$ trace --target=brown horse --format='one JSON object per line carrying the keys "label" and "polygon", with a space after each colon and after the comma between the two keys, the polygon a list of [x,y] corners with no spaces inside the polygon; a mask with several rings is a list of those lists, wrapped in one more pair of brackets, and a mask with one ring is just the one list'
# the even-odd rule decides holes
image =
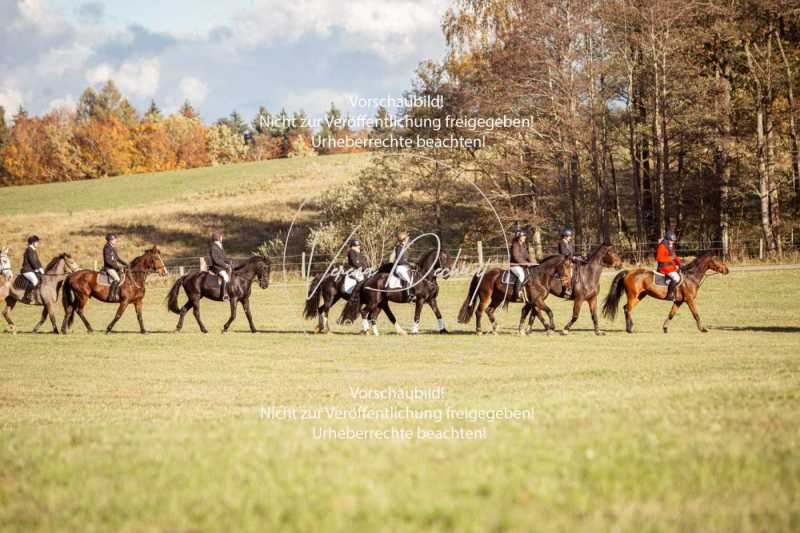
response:
{"label": "brown horse", "polygon": [[83,311],[91,297],[105,303],[119,303],[115,317],[106,328],[106,333],[110,333],[117,322],[121,317],[129,304],[133,303],[136,311],[141,333],[146,333],[143,322],[142,311],[146,277],[151,273],[158,273],[162,276],[167,276],[167,270],[161,258],[161,254],[156,246],[144,251],[143,255],[136,258],[132,261],[124,279],[119,288],[119,301],[109,301],[110,285],[98,284],[99,273],[92,270],[82,270],[69,275],[64,282],[62,290],[63,294],[62,299],[65,315],[61,330],[63,334],[67,333],[74,320],[75,312],[80,317],[89,333],[94,331],[85,316]]}
{"label": "brown horse", "polygon": [[[513,284],[504,283],[502,279],[505,269],[496,268],[476,273],[472,278],[467,296],[458,314],[458,322],[467,324],[474,312],[476,316],[476,333],[481,336],[481,319],[485,310],[492,324],[491,334],[497,334],[497,324],[494,312],[502,303],[522,302],[514,292]],[[544,325],[549,336],[555,328],[554,317],[551,309],[545,303],[552,280],[557,277],[568,287],[572,276],[573,261],[569,256],[554,255],[544,259],[538,266],[527,268],[527,277],[524,288],[527,299],[526,306],[530,307]],[[521,336],[528,333],[524,328],[521,320],[518,330]],[[549,327],[544,321],[543,310],[549,316]]]}
{"label": "brown horse", "polygon": [[[569,296],[565,296],[562,284],[559,279],[552,279],[549,288],[552,295],[573,300],[573,311],[571,320],[562,329],[562,335],[567,335],[573,324],[578,320],[583,303],[587,302],[591,314],[595,334],[599,336],[604,334],[599,328],[599,323],[597,315],[597,300],[599,295],[600,279],[604,267],[619,269],[622,267],[622,260],[615,252],[611,244],[606,243],[599,246],[590,254],[585,262],[576,262],[571,290]],[[527,314],[533,308],[529,303],[523,308],[520,320],[520,328]],[[532,329],[535,315],[531,312],[528,329],[529,333]]]}
{"label": "brown horse", "polygon": [[[627,292],[627,301],[625,306],[626,326],[626,331],[631,334],[633,330],[632,311],[636,304],[648,295],[661,300],[666,299],[667,291],[666,285],[656,285],[655,274],[650,270],[638,269],[629,272],[624,270],[618,274],[613,281],[603,306],[603,312],[604,316],[613,320],[616,315],[619,302],[623,292]],[[667,334],[669,323],[677,312],[680,306],[685,302],[692,313],[698,328],[701,332],[709,332],[702,323],[695,304],[695,299],[708,269],[723,274],[729,274],[728,266],[713,254],[705,254],[698,257],[688,265],[681,268],[682,281],[675,290],[675,299],[668,316],[663,324],[663,331]]]}

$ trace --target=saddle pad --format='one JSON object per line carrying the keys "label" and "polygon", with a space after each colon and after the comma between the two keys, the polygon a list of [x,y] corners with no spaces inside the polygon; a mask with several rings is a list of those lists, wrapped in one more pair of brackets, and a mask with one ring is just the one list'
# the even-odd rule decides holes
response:
{"label": "saddle pad", "polygon": [[18,274],[13,283],[14,289],[23,291],[28,289],[31,285],[31,282],[25,277],[21,274]]}
{"label": "saddle pad", "polygon": [[501,282],[504,284],[509,285],[513,285],[516,283],[517,277],[509,270],[505,270],[502,275],[501,278]]}
{"label": "saddle pad", "polygon": [[[653,272],[654,276],[655,284],[661,286],[666,286],[667,284],[665,275],[659,272],[654,270]],[[679,286],[683,280],[683,276],[679,273],[680,278],[678,284]]]}
{"label": "saddle pad", "polygon": [[397,289],[402,288],[402,283],[401,279],[397,276],[390,276],[389,280],[388,281],[387,287],[391,289]]}
{"label": "saddle pad", "polygon": [[[109,276],[107,272],[103,270],[103,271],[98,272],[97,281],[97,285],[110,286],[113,281],[113,279]],[[122,274],[120,281],[120,285],[125,280],[125,274]]]}
{"label": "saddle pad", "polygon": [[350,295],[358,282],[357,280],[350,276],[346,276],[344,279],[343,289],[346,294]]}

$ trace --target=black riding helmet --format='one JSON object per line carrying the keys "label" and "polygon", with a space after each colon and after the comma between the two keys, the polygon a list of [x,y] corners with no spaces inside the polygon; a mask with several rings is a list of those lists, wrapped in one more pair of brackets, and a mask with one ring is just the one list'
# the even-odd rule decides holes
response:
{"label": "black riding helmet", "polygon": [[357,239],[352,239],[350,242],[350,247],[354,247],[361,246],[361,241]]}
{"label": "black riding helmet", "polygon": [[665,237],[664,235],[665,240],[672,241],[677,241],[677,237],[675,233],[673,231],[667,230],[665,233]]}
{"label": "black riding helmet", "polygon": [[561,235],[562,237],[573,236],[573,230],[570,228],[564,228],[561,233]]}
{"label": "black riding helmet", "polygon": [[118,238],[116,234],[112,233],[110,233],[106,235],[106,241],[109,242]]}
{"label": "black riding helmet", "polygon": [[28,245],[40,242],[41,239],[36,235],[31,235],[27,240]]}
{"label": "black riding helmet", "polygon": [[514,238],[518,238],[523,236],[527,237],[528,235],[528,231],[524,229],[519,229],[519,228],[515,230],[514,234]]}

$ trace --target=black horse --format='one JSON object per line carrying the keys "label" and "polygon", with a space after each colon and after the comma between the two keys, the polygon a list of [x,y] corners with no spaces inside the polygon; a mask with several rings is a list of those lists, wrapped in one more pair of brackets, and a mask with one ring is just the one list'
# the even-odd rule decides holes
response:
{"label": "black horse", "polygon": [[[330,310],[340,299],[349,300],[351,294],[356,290],[354,286],[349,294],[345,289],[345,280],[350,271],[338,267],[331,270],[318,274],[311,282],[308,288],[303,318],[310,319],[318,317],[318,324],[314,332],[321,333],[329,333],[330,329],[328,319]],[[362,276],[366,279],[373,275],[374,271],[361,271]]]}
{"label": "black horse", "polygon": [[[384,311],[398,333],[402,335],[407,334],[399,324],[389,306],[389,302],[402,303],[410,303],[405,289],[400,287],[394,288],[390,287],[390,275],[393,265],[391,263],[382,265],[378,272],[356,286],[338,321],[340,324],[354,321],[360,313],[362,320],[362,333],[368,333],[370,326],[374,335],[378,335],[377,318],[380,312]],[[446,334],[447,330],[437,302],[439,288],[437,280],[438,276],[447,279],[452,268],[451,258],[446,251],[434,248],[424,254],[418,263],[410,271],[411,282],[415,290],[415,312],[412,333],[418,333],[422,309],[425,304],[429,305],[437,318],[439,333]]]}
{"label": "black horse", "polygon": [[[176,332],[181,332],[185,315],[191,309],[203,334],[208,332],[201,319],[199,302],[203,297],[216,301],[223,301],[220,282],[214,274],[207,272],[196,272],[178,278],[169,292],[167,306],[170,311],[180,315],[176,328]],[[241,302],[253,334],[257,331],[253,321],[249,302],[253,280],[257,277],[261,288],[268,289],[271,266],[269,258],[257,255],[250,258],[233,269],[230,283],[226,284],[231,310],[230,317],[223,327],[222,333],[226,333],[231,323],[235,320],[237,305]],[[190,300],[180,308],[178,305],[178,297],[182,286]]]}

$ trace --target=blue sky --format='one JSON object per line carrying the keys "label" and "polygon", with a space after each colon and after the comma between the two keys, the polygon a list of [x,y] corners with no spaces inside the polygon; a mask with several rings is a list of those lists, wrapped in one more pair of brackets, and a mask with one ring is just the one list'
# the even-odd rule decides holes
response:
{"label": "blue sky", "polygon": [[353,115],[375,111],[350,109],[349,97],[400,96],[407,87],[420,60],[442,58],[446,50],[439,25],[448,0],[235,0],[194,2],[187,0],[138,1],[0,0],[0,14],[5,21],[0,26],[0,102],[11,115],[21,103],[31,112],[39,114],[57,107],[73,107],[84,88],[112,78],[137,108],[144,109],[152,97],[169,113],[189,98],[208,123],[237,109],[249,120],[261,104],[273,111],[303,109],[311,115],[318,115],[333,102]]}

